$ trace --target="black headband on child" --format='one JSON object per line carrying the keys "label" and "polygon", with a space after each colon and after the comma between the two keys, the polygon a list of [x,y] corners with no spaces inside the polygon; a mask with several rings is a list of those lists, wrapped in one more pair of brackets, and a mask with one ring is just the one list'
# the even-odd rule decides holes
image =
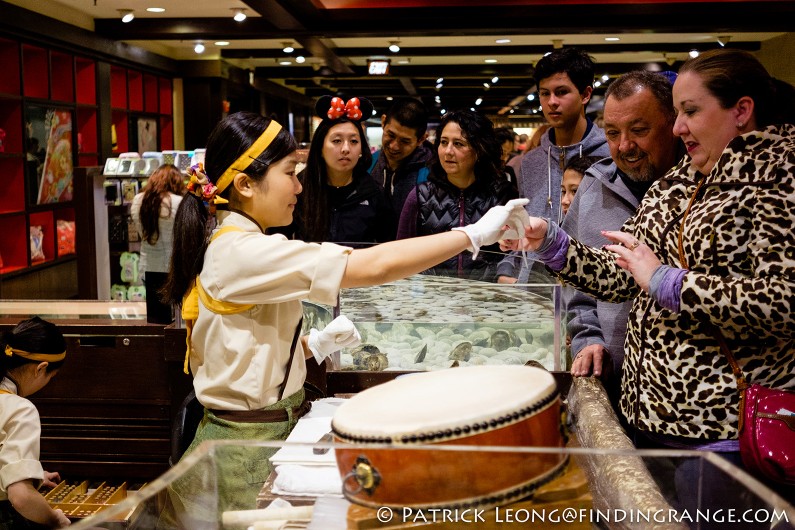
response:
{"label": "black headband on child", "polygon": [[323,119],[335,120],[343,118],[356,122],[363,121],[371,116],[374,108],[371,102],[365,98],[361,98],[353,97],[346,102],[342,98],[335,96],[323,96],[318,99],[315,108],[316,114]]}

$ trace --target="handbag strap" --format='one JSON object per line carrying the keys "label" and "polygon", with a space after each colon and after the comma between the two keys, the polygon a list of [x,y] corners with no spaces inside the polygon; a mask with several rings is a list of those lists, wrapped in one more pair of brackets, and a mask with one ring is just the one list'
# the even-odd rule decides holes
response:
{"label": "handbag strap", "polygon": [[[746,391],[749,386],[739,365],[730,350],[720,329],[711,323],[707,323],[708,329],[718,343],[721,352],[727,359],[731,367],[734,376],[737,382],[737,387],[740,394],[739,421],[738,430],[742,431],[744,420],[743,413],[745,405]],[[690,199],[682,218],[678,235],[678,255],[680,266],[684,269],[688,270],[688,264],[684,254],[684,247],[683,243],[684,237],[684,225],[699,192],[707,179],[705,175],[698,183]]]}

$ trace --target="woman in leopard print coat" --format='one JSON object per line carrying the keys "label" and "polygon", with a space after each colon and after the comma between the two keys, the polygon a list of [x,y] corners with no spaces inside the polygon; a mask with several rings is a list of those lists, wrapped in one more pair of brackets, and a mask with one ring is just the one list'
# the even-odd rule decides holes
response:
{"label": "woman in leopard print coat", "polygon": [[604,233],[614,244],[601,249],[589,248],[570,238],[553,223],[531,217],[523,239],[502,247],[537,249],[543,261],[565,282],[589,294],[614,303],[634,299],[629,318],[620,409],[631,427],[651,444],[737,452],[739,397],[736,380],[712,330],[719,328],[749,382],[780,388],[795,388],[795,326],[793,322],[795,266],[795,139],[793,86],[772,79],[752,55],[736,50],[714,50],[684,63],[673,89],[677,117],[674,132],[684,141],[689,155],[651,188],[634,216],[620,232]]}

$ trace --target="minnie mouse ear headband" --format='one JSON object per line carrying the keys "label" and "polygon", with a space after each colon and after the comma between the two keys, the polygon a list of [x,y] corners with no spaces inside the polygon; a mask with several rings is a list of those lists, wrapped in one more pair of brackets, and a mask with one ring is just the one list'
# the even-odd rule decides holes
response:
{"label": "minnie mouse ear headband", "polygon": [[276,137],[283,127],[277,122],[272,119],[267,128],[252,144],[247,150],[230,165],[218,179],[214,186],[204,172],[204,167],[202,163],[190,167],[188,173],[191,178],[186,190],[206,201],[212,201],[216,204],[226,203],[227,201],[219,196],[232,182],[235,175],[245,171],[251,163],[263,153]]}
{"label": "minnie mouse ear headband", "polygon": [[318,99],[315,108],[316,114],[324,119],[334,120],[344,118],[356,122],[365,120],[372,115],[374,108],[371,102],[364,98],[353,97],[346,102],[341,97],[323,96]]}

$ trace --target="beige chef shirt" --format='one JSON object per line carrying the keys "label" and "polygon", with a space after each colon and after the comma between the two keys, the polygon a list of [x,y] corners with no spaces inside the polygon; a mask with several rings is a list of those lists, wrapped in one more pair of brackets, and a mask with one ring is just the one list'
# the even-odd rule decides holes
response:
{"label": "beige chef shirt", "polygon": [[[328,243],[319,244],[290,240],[281,235],[264,235],[256,223],[244,216],[233,212],[218,212],[221,222],[218,228],[233,225],[244,229],[223,234],[208,246],[200,278],[201,284],[210,296],[220,301],[242,304],[257,304],[252,309],[232,315],[219,315],[210,311],[200,303],[199,314],[192,331],[193,352],[190,361],[197,399],[207,408],[226,410],[258,410],[279,401],[279,387],[284,377],[294,335],[302,314],[302,299],[332,306],[336,303],[350,248]],[[302,389],[306,373],[303,349],[299,340],[284,398]]]}
{"label": "beige chef shirt", "polygon": [[40,481],[44,479],[44,471],[39,460],[40,452],[40,440],[41,428],[39,415],[36,408],[29,400],[16,395],[17,389],[15,384],[5,377],[0,384],[0,388],[12,392],[12,395],[0,391],[0,502],[8,499],[7,489],[10,485],[25,479]]}

